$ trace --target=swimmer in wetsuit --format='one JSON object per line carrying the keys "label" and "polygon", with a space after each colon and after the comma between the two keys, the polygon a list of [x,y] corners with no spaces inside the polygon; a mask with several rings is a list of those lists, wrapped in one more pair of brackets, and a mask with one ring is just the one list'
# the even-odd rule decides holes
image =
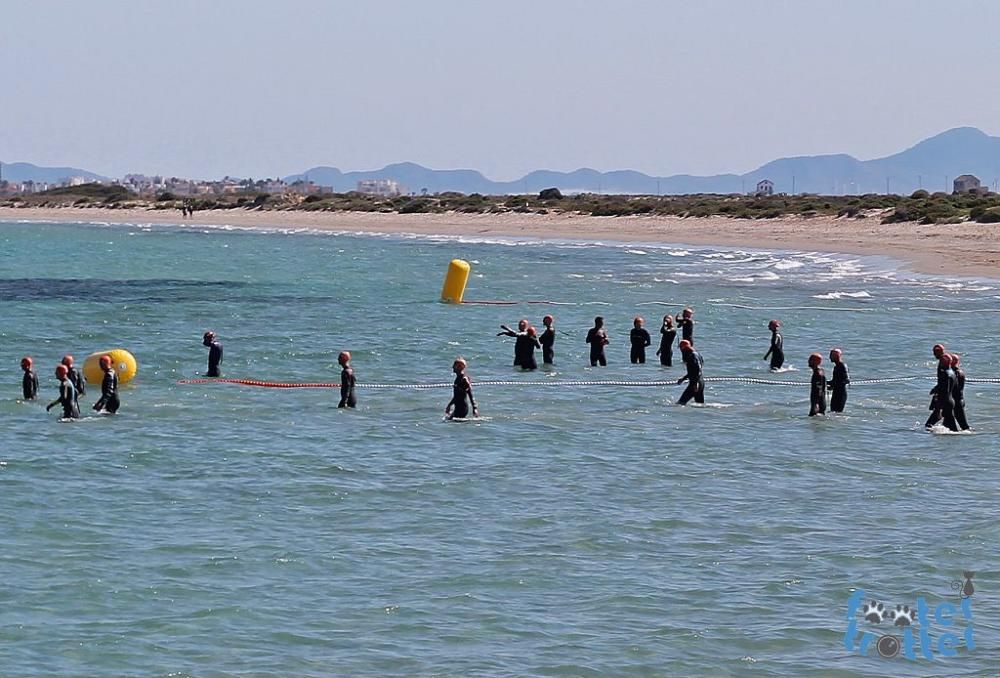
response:
{"label": "swimmer in wetsuit", "polygon": [[594,327],[589,330],[586,339],[586,343],[590,344],[590,358],[591,366],[606,366],[607,364],[604,348],[610,343],[604,325],[604,319],[600,316],[596,316],[594,322]]}
{"label": "swimmer in wetsuit", "polygon": [[81,370],[74,365],[74,356],[67,354],[62,359],[62,364],[66,366],[68,370],[69,380],[73,383],[76,393],[77,400],[86,393],[86,381]]}
{"label": "swimmer in wetsuit", "polygon": [[661,339],[657,354],[660,359],[660,364],[664,366],[672,366],[672,356],[673,352],[672,345],[677,333],[674,323],[674,317],[668,314],[663,317],[663,323],[660,329]]}
{"label": "swimmer in wetsuit", "polygon": [[445,415],[450,419],[458,418],[463,419],[468,418],[469,412],[469,403],[471,403],[473,416],[478,416],[478,409],[472,393],[471,381],[465,373],[467,363],[464,358],[458,357],[453,364],[453,371],[456,375],[453,387],[453,397],[446,406]]}
{"label": "swimmer in wetsuit", "polygon": [[703,360],[700,354],[694,350],[692,343],[683,338],[678,344],[687,373],[677,380],[677,385],[687,381],[688,385],[678,401],[678,405],[684,405],[694,397],[695,403],[704,404]]}
{"label": "swimmer in wetsuit", "polygon": [[537,364],[534,359],[533,350],[541,347],[535,335],[529,335],[529,325],[527,319],[521,319],[518,323],[518,328],[516,332],[505,325],[500,325],[502,331],[496,335],[515,337],[514,356],[513,366],[528,370],[537,369]]}
{"label": "swimmer in wetsuit", "polygon": [[223,344],[218,340],[215,331],[206,331],[203,336],[203,345],[209,348],[207,377],[221,377],[220,365],[223,360]]}
{"label": "swimmer in wetsuit", "polygon": [[770,371],[778,371],[782,366],[784,361],[783,344],[783,340],[782,336],[778,331],[781,325],[780,321],[772,319],[767,326],[771,332],[771,339],[770,348],[762,359],[767,360],[770,356]]}
{"label": "swimmer in wetsuit", "polygon": [[101,396],[93,406],[94,411],[103,411],[109,414],[115,414],[120,407],[120,401],[118,393],[118,377],[112,365],[112,360],[110,356],[105,355],[100,357],[99,362],[100,367],[104,372],[104,376],[102,381]]}
{"label": "swimmer in wetsuit", "polygon": [[356,408],[356,403],[355,391],[356,380],[352,366],[350,365],[351,355],[349,351],[342,351],[338,357],[338,362],[342,368],[340,379],[340,389],[341,397],[337,408],[346,408],[344,407]]}
{"label": "swimmer in wetsuit", "polygon": [[955,376],[955,383],[952,393],[954,404],[954,417],[957,427],[961,430],[969,430],[970,428],[967,422],[965,411],[964,391],[965,381],[965,374],[960,365],[960,356],[957,354],[951,354],[951,368]]}
{"label": "swimmer in wetsuit", "polygon": [[554,342],[556,337],[556,333],[554,327],[554,318],[550,314],[543,317],[543,324],[545,329],[539,338],[539,342],[542,348],[543,354],[543,364],[550,365],[554,365]]}
{"label": "swimmer in wetsuit", "polygon": [[827,385],[832,391],[830,406],[832,412],[843,412],[847,399],[847,388],[850,383],[848,369],[842,358],[842,349],[836,348],[831,350],[829,357],[832,363],[834,364],[832,378]]}
{"label": "swimmer in wetsuit", "polygon": [[693,344],[693,327],[694,323],[693,318],[693,309],[689,307],[682,310],[682,313],[676,316],[676,320],[681,331],[682,335],[682,340],[687,340]]}
{"label": "swimmer in wetsuit", "polygon": [[812,353],[808,359],[808,365],[812,370],[812,375],[810,385],[810,407],[809,416],[825,415],[826,411],[826,396],[827,382],[824,371],[820,366],[822,362],[822,356],[818,353]]}
{"label": "swimmer in wetsuit", "polygon": [[649,332],[643,328],[644,320],[641,316],[634,317],[634,326],[630,333],[630,342],[631,346],[630,355],[630,362],[633,364],[645,364],[645,348],[651,345],[651,340]]}
{"label": "swimmer in wetsuit", "polygon": [[[937,394],[937,385],[930,390],[931,401],[929,406],[930,414],[924,426],[929,429],[942,420],[942,409],[938,401]],[[936,377],[938,384],[943,380],[942,371],[947,370],[950,365],[942,365],[942,356],[946,355],[944,345],[940,344],[935,344],[932,349],[932,353],[937,362],[937,373]]]}
{"label": "swimmer in wetsuit", "polygon": [[22,392],[24,400],[32,400],[36,399],[38,390],[38,379],[37,375],[33,369],[33,358],[25,356],[20,363],[21,367],[24,373],[22,379]]}
{"label": "swimmer in wetsuit", "polygon": [[62,419],[76,419],[80,417],[80,413],[74,387],[68,376],[68,370],[65,365],[60,364],[56,368],[55,373],[60,382],[59,397],[46,407],[46,412],[57,405],[62,405],[63,410]]}
{"label": "swimmer in wetsuit", "polygon": [[945,427],[953,432],[959,430],[955,417],[955,408],[954,393],[957,386],[957,381],[955,373],[951,368],[951,356],[947,353],[941,352],[936,373],[937,377],[936,385],[929,391],[933,398],[931,405],[933,409],[931,416],[925,426],[929,429],[942,420]]}

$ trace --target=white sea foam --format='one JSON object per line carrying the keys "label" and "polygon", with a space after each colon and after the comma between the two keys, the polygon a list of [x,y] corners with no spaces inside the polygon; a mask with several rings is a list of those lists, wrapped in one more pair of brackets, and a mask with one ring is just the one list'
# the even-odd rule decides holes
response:
{"label": "white sea foam", "polygon": [[872,295],[868,291],[850,292],[843,292],[839,291],[824,294],[812,295],[813,298],[820,299],[826,299],[857,298],[871,298]]}

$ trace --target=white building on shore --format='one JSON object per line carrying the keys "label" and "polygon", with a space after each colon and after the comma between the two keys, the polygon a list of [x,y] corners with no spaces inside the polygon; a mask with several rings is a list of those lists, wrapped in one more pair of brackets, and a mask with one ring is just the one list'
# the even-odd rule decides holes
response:
{"label": "white building on shore", "polygon": [[382,197],[397,197],[403,193],[402,188],[399,183],[393,180],[385,179],[374,179],[372,180],[363,180],[357,182],[357,192],[366,195],[370,195]]}

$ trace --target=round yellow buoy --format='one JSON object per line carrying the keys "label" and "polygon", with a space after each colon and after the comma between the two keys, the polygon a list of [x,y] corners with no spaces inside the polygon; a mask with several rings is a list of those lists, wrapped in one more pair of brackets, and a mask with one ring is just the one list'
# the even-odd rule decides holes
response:
{"label": "round yellow buoy", "polygon": [[100,367],[99,361],[101,356],[107,355],[111,357],[113,366],[118,376],[120,385],[128,384],[136,375],[138,366],[136,359],[129,351],[122,349],[113,349],[105,351],[95,352],[86,358],[83,365],[83,373],[86,380],[90,384],[99,386],[102,382],[104,374]]}
{"label": "round yellow buoy", "polygon": [[440,300],[443,302],[459,304],[462,303],[464,293],[471,269],[470,264],[466,261],[458,259],[453,259],[450,263],[445,278]]}

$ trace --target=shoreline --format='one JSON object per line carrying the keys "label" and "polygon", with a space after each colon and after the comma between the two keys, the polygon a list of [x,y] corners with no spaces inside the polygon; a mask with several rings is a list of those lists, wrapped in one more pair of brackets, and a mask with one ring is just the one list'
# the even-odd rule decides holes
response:
{"label": "shoreline", "polygon": [[1000,278],[1000,224],[963,223],[922,225],[910,222],[881,225],[875,217],[864,219],[824,217],[751,220],[722,217],[600,217],[570,214],[411,214],[358,212],[252,211],[240,209],[199,211],[187,219],[173,210],[121,209],[63,207],[59,208],[0,208],[0,221],[67,223],[84,222],[202,226],[228,225],[246,228],[300,228],[334,232],[535,238],[541,240],[587,240],[789,250],[890,257],[906,264],[914,272],[933,275]]}

